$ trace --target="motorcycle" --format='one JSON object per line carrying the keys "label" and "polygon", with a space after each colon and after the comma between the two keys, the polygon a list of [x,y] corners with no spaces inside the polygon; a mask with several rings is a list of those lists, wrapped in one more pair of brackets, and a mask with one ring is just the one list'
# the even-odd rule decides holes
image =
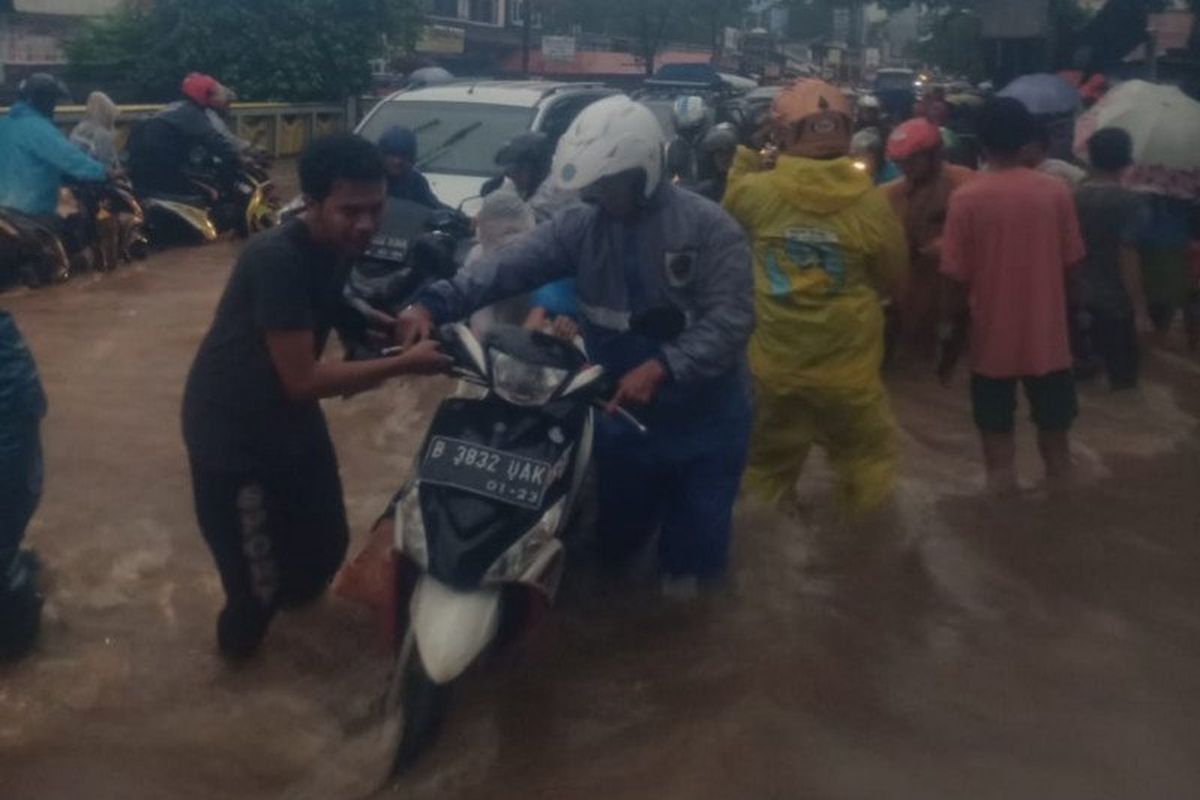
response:
{"label": "motorcycle", "polygon": [[216,159],[197,153],[187,175],[196,192],[184,195],[167,194],[150,192],[140,197],[145,210],[152,242],[157,246],[185,243],[213,242],[226,231],[233,231],[244,238],[275,226],[279,221],[279,206],[272,181],[263,162],[247,159],[231,169]]}
{"label": "motorcycle", "polygon": [[145,218],[140,204],[126,182],[110,181],[99,184],[75,184],[68,187],[79,208],[78,213],[62,217],[58,224],[8,208],[0,208],[0,264],[5,265],[0,277],[0,288],[20,283],[32,288],[67,280],[72,274],[90,268],[102,271],[112,270],[120,261],[131,261],[145,257],[148,251],[144,230]]}
{"label": "motorcycle", "polygon": [[[395,661],[381,703],[386,733],[394,747],[390,775],[406,769],[436,736],[454,682],[486,651],[514,640],[546,611],[556,595],[564,565],[563,533],[572,519],[591,457],[595,410],[610,390],[603,367],[590,365],[581,347],[553,336],[508,325],[493,325],[480,342],[465,324],[446,325],[438,335],[458,377],[481,390],[474,397],[462,392],[441,402],[427,433],[410,479],[393,502],[393,563],[395,567]],[[625,418],[644,432],[639,423],[626,414]]]}
{"label": "motorcycle", "polygon": [[0,289],[20,283],[32,288],[38,288],[50,283],[64,281],[69,278],[72,268],[72,260],[60,234],[49,225],[37,218],[9,208],[0,208],[0,262],[3,266],[3,271],[0,275]]}
{"label": "motorcycle", "polygon": [[149,241],[146,235],[146,214],[128,182],[119,180],[99,185],[80,184],[71,188],[80,206],[86,229],[84,238],[90,255],[90,266],[97,271],[112,271],[121,263],[129,263],[146,258],[149,253]]}
{"label": "motorcycle", "polygon": [[369,335],[372,324],[380,314],[392,317],[402,310],[420,290],[435,280],[452,276],[463,261],[472,233],[470,220],[464,214],[448,209],[433,209],[409,201],[389,198],[383,212],[379,229],[367,251],[351,267],[342,295],[352,312],[346,324],[339,326],[339,333],[349,360],[375,358],[380,355],[380,346]]}

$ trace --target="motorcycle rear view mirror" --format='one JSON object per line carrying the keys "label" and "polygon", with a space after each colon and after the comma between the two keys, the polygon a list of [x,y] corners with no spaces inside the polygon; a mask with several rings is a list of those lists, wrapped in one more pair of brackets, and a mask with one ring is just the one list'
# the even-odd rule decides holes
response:
{"label": "motorcycle rear view mirror", "polygon": [[634,333],[660,343],[667,343],[675,340],[682,334],[686,326],[686,316],[681,310],[673,306],[663,306],[646,310],[633,315],[630,321],[630,331]]}
{"label": "motorcycle rear view mirror", "polygon": [[457,209],[460,213],[472,219],[478,215],[483,205],[483,198],[480,194],[466,198],[462,201]]}

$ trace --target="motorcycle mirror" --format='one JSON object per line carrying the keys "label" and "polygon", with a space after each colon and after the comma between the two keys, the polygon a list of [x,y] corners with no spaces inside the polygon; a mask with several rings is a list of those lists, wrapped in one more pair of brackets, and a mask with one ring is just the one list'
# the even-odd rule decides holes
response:
{"label": "motorcycle mirror", "polygon": [[673,306],[666,306],[649,309],[634,315],[630,321],[630,331],[660,343],[670,342],[678,338],[683,332],[686,327],[686,317],[681,310]]}
{"label": "motorcycle mirror", "polygon": [[473,196],[465,199],[459,205],[458,210],[460,213],[470,218],[477,216],[482,207],[483,201],[483,196]]}

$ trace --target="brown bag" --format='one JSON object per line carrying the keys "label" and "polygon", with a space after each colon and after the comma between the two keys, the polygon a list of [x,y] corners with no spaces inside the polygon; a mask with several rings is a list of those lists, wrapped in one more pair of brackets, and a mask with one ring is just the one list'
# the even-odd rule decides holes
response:
{"label": "brown bag", "polygon": [[354,558],[343,565],[333,580],[333,589],[336,594],[349,600],[365,605],[374,612],[380,634],[386,644],[394,643],[396,600],[396,573],[393,545],[394,524],[392,518],[386,517],[379,521],[371,532],[365,545]]}

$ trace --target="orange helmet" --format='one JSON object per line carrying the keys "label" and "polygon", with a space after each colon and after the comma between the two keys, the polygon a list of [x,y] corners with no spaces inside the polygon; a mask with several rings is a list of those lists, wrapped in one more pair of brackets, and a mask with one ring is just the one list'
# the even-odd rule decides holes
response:
{"label": "orange helmet", "polygon": [[849,103],[841,91],[820,80],[800,78],[777,96],[771,107],[772,119],[778,127],[796,131],[797,137],[788,150],[794,155],[813,158],[827,158],[845,155],[849,148],[851,111]]}

